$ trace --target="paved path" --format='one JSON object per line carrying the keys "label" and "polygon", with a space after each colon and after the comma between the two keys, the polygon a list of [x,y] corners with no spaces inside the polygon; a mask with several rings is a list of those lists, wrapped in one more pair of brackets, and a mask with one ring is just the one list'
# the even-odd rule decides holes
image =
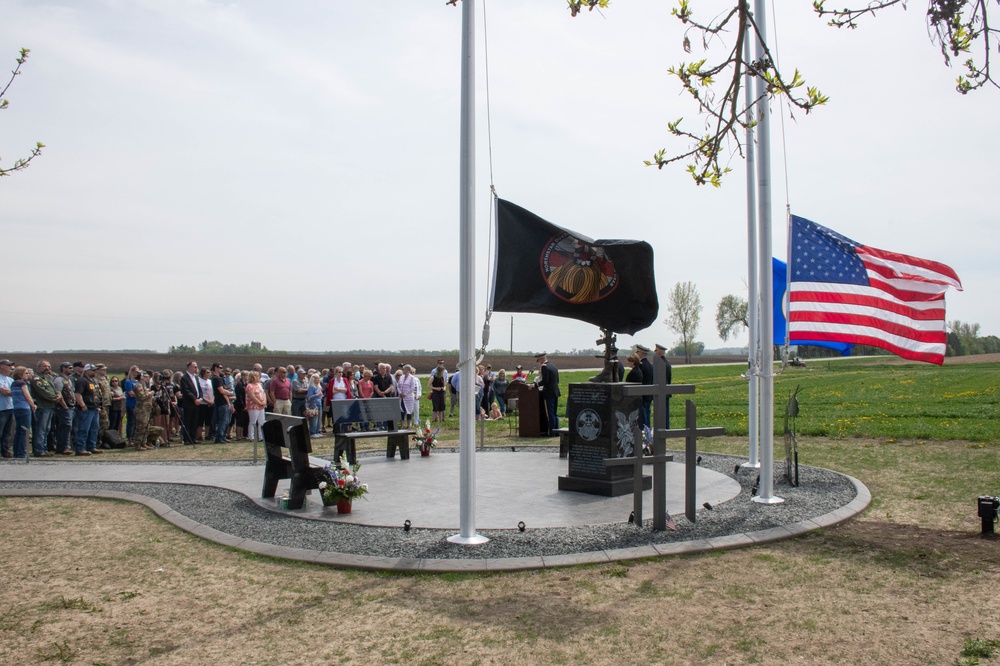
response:
{"label": "paved path", "polygon": [[[409,461],[363,456],[360,477],[374,489],[367,500],[356,501],[353,513],[342,517],[332,508],[323,508],[315,492],[300,511],[281,511],[273,500],[260,499],[264,465],[198,465],[85,463],[77,461],[35,461],[29,464],[3,464],[0,468],[0,479],[9,481],[128,482],[180,483],[221,487],[240,492],[268,510],[309,519],[398,528],[407,519],[416,527],[459,530],[459,454],[438,450],[426,459],[414,455]],[[517,521],[524,521],[530,528],[559,527],[625,522],[632,508],[632,495],[610,498],[557,490],[557,476],[566,473],[567,461],[554,452],[526,452],[488,451],[476,455],[476,529],[516,529]],[[859,496],[848,506],[825,516],[757,533],[732,534],[722,538],[627,549],[552,558],[521,558],[517,561],[477,560],[403,560],[303,550],[243,540],[235,543],[234,537],[197,523],[155,500],[123,492],[124,499],[142,502],[168,520],[186,530],[218,542],[269,555],[351,567],[444,570],[472,570],[528,568],[654,556],[738,546],[785,538],[846,520],[867,507],[871,496],[861,482],[855,481]],[[697,468],[697,502],[719,505],[738,496],[742,487],[732,478],[708,469]],[[683,514],[683,465],[671,462],[668,466],[668,512]],[[0,495],[63,494],[106,497],[120,494],[106,491],[88,491],[85,485],[71,491],[34,491],[30,488],[0,489]],[[644,518],[652,517],[651,491],[644,492]],[[279,494],[288,487],[287,479],[279,485]]]}

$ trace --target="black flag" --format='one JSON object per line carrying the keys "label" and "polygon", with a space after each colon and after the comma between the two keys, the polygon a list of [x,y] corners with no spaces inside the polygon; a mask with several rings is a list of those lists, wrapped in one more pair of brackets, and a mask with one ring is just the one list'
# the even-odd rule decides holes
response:
{"label": "black flag", "polygon": [[655,284],[652,247],[644,241],[624,240],[593,240],[555,225],[508,201],[497,199],[497,235],[495,268],[491,306],[494,311],[538,313],[581,320],[612,331],[631,335],[653,323],[658,316],[658,301]]}

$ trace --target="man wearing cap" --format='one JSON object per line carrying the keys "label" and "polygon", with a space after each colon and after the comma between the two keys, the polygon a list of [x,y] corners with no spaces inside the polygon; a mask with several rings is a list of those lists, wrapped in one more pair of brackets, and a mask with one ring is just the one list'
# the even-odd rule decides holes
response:
{"label": "man wearing cap", "polygon": [[36,372],[30,382],[29,387],[32,398],[36,404],[32,435],[33,452],[35,456],[51,455],[48,451],[48,442],[52,419],[59,395],[53,383],[52,371],[49,361],[42,359],[36,365]]}
{"label": "man wearing cap", "polygon": [[11,389],[13,380],[10,376],[14,366],[13,362],[9,359],[1,359],[0,364],[0,450],[3,458],[12,458],[12,447],[13,429],[11,425],[14,421],[13,399]]}
{"label": "man wearing cap", "polygon": [[[667,384],[672,384],[672,367],[666,356],[667,348],[659,343],[655,343],[655,354],[662,359],[666,365],[666,378]],[[670,415],[669,406],[670,397],[669,394],[666,398],[666,427],[669,428]]]}
{"label": "man wearing cap", "polygon": [[[652,385],[654,382],[654,371],[651,363],[647,357],[650,350],[642,344],[636,344],[636,353],[640,359],[640,367],[643,375],[642,382],[643,385]],[[647,426],[651,426],[651,413],[652,395],[642,395],[643,411],[643,425]]]}
{"label": "man wearing cap", "polygon": [[275,369],[276,376],[272,377],[267,389],[269,399],[274,405],[273,411],[278,414],[291,415],[292,396],[291,387],[291,382],[288,378],[288,373],[286,368],[280,366]]}
{"label": "man wearing cap", "polygon": [[58,373],[53,380],[53,384],[58,394],[54,414],[54,418],[56,426],[56,453],[64,455],[73,455],[73,440],[72,436],[74,417],[75,395],[75,387],[72,375],[73,364],[69,362],[62,362]]}
{"label": "man wearing cap", "polygon": [[558,369],[546,359],[548,355],[544,352],[535,355],[536,361],[540,364],[539,375],[537,383],[541,396],[545,402],[548,420],[549,436],[558,436],[558,399],[560,395]]}
{"label": "man wearing cap", "polygon": [[101,407],[99,393],[99,385],[96,378],[96,366],[88,364],[84,366],[83,376],[76,380],[75,391],[78,424],[75,445],[75,452],[77,456],[87,456],[97,453],[103,453],[97,447],[97,442]]}
{"label": "man wearing cap", "polygon": [[525,383],[527,379],[527,375],[524,371],[522,365],[516,365],[516,371],[512,377],[512,381]]}

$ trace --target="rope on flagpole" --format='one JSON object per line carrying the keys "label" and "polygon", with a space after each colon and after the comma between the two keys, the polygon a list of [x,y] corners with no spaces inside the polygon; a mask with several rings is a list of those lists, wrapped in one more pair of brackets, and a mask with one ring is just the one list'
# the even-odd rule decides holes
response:
{"label": "rope on flagpole", "polygon": [[483,34],[487,129],[488,161],[489,165],[491,200],[488,231],[487,276],[486,299],[487,305],[482,335],[482,346],[477,353],[476,364],[481,363],[487,352],[490,335],[490,322],[492,313],[490,296],[493,284],[493,242],[495,233],[494,228],[495,221],[494,214],[497,196],[494,181],[493,164],[490,93],[489,76],[488,40],[486,0],[483,0]]}

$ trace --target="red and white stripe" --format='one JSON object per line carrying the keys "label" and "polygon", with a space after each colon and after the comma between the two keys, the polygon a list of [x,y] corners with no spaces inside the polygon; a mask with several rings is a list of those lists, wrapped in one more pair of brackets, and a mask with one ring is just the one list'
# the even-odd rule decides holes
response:
{"label": "red and white stripe", "polygon": [[943,364],[947,338],[944,293],[949,286],[962,290],[960,279],[951,268],[941,263],[861,246],[855,250],[866,267],[870,286],[820,282],[791,282],[789,303],[789,339],[845,342],[881,347],[907,359]]}

